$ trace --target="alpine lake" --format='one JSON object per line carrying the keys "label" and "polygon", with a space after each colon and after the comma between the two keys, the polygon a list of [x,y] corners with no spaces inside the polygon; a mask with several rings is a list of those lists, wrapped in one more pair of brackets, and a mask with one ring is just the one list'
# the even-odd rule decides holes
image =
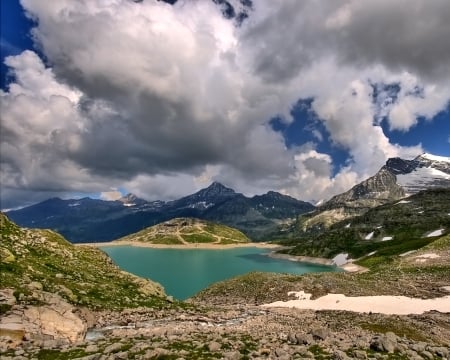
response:
{"label": "alpine lake", "polygon": [[133,274],[159,282],[165,289],[166,293],[179,300],[185,300],[213,283],[254,271],[265,272],[300,274],[315,272],[321,272],[340,271],[337,267],[274,258],[267,256],[271,249],[254,247],[243,247],[227,249],[180,249],[166,248],[168,249],[127,246],[107,246],[101,247],[113,260],[120,268]]}

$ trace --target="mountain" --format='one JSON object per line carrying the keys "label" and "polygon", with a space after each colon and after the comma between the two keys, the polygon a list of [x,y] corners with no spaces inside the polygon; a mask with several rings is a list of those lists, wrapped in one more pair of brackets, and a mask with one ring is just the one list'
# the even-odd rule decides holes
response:
{"label": "mountain", "polygon": [[435,155],[425,153],[412,160],[405,160],[398,158],[392,158],[387,161],[386,166],[389,171],[396,176],[397,184],[402,187],[407,194],[413,194],[426,189],[436,187],[450,187],[450,157],[435,156]]}
{"label": "mountain", "polygon": [[238,230],[222,225],[202,220],[191,218],[176,218],[145,229],[117,240],[117,242],[136,242],[157,244],[186,245],[198,243],[204,243],[222,245],[245,243],[250,242],[250,239]]}
{"label": "mountain", "polygon": [[147,201],[139,198],[132,194],[127,195],[118,200],[110,201],[86,198],[74,200],[63,200],[56,197],[22,209],[8,212],[8,216],[20,226],[40,228],[48,228],[58,232],[72,242],[101,242],[114,240],[171,219],[183,217],[197,218],[211,221],[237,228],[255,240],[263,239],[270,233],[274,232],[280,224],[294,220],[299,215],[314,209],[313,205],[284,195],[273,192],[249,198],[215,181],[208,187],[188,196],[168,202],[162,201]]}
{"label": "mountain", "polygon": [[390,158],[382,168],[373,176],[356,185],[346,192],[336,195],[328,201],[317,207],[316,212],[309,214],[301,219],[301,227],[305,230],[311,229],[318,231],[344,219],[362,214],[372,208],[395,201],[424,190],[435,188],[450,188],[450,158],[425,153],[412,160],[406,160],[399,158]]}
{"label": "mountain", "polygon": [[395,256],[421,247],[429,243],[439,236],[450,233],[450,187],[425,190],[405,198],[372,208],[363,214],[335,223],[319,234],[306,233],[300,238],[284,241],[285,245],[296,246],[287,253],[298,255],[332,258],[340,253],[347,253],[352,259],[364,257],[371,258],[365,262],[373,262],[375,258],[382,256]]}

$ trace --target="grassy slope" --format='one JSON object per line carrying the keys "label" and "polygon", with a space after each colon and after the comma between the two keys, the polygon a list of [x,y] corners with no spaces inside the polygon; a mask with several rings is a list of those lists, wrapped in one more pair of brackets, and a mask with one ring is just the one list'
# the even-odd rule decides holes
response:
{"label": "grassy slope", "polygon": [[14,288],[17,298],[21,298],[22,303],[34,303],[33,288],[42,286],[43,290],[59,294],[73,304],[86,306],[92,309],[118,309],[127,307],[146,306],[165,306],[167,302],[164,292],[160,285],[125,272],[120,270],[103,252],[95,248],[74,246],[57,233],[49,230],[33,230],[20,228],[0,213],[1,230],[0,253],[0,288]]}
{"label": "grassy slope", "polygon": [[[396,202],[371,209],[363,215],[352,218],[333,225],[330,229],[319,234],[302,236],[299,232],[296,239],[283,240],[282,244],[294,246],[294,248],[286,251],[291,254],[331,258],[337,254],[344,252],[349,253],[352,258],[360,258],[376,250],[376,257],[387,257],[400,254],[410,250],[414,250],[426,245],[434,240],[434,238],[423,237],[428,233],[441,228],[446,232],[450,231],[450,189],[439,189],[426,191],[412,196],[404,202]],[[373,238],[365,241],[366,236],[373,232]],[[394,238],[388,241],[381,241],[386,237]]]}
{"label": "grassy slope", "polygon": [[119,241],[131,241],[144,242],[158,244],[181,245],[185,243],[216,243],[221,245],[228,244],[245,243],[250,242],[249,238],[240,231],[230,227],[202,220],[190,218],[177,218],[145,229],[141,231],[119,239]]}

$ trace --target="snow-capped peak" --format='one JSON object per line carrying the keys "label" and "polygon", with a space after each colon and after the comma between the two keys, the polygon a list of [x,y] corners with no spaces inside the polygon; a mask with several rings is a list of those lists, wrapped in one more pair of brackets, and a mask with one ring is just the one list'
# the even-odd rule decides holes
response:
{"label": "snow-capped peak", "polygon": [[450,157],[440,156],[435,155],[427,153],[425,153],[423,154],[418,157],[423,158],[433,161],[443,162],[447,162],[450,163]]}

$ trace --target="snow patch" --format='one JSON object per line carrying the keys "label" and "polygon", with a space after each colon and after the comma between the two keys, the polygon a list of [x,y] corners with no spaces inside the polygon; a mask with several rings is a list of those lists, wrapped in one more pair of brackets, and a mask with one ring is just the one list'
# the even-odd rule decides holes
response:
{"label": "snow patch", "polygon": [[412,202],[407,200],[406,200],[402,200],[396,203],[397,204],[406,204]]}
{"label": "snow patch", "polygon": [[435,253],[424,253],[426,254],[422,254],[414,257],[416,258],[420,258],[433,259],[440,258],[440,255],[439,255]]}
{"label": "snow patch", "polygon": [[391,236],[387,236],[385,237],[384,238],[383,236],[382,241],[389,241],[393,239],[393,237]]}
{"label": "snow patch", "polygon": [[337,255],[332,259],[333,264],[334,264],[337,266],[341,266],[349,262],[350,261],[348,258],[348,253],[341,253]]}
{"label": "snow patch", "polygon": [[425,153],[420,156],[429,160],[443,162],[449,162],[450,164],[450,157],[441,156],[437,156],[432,154],[426,153]]}
{"label": "snow patch", "polygon": [[[416,192],[434,185],[435,186],[443,183],[450,181],[450,175],[444,172],[434,168],[430,167],[417,167],[413,172],[406,174],[402,174],[396,175],[397,179],[397,184],[403,187],[409,192]],[[403,200],[398,203],[405,203]]]}
{"label": "snow patch", "polygon": [[443,235],[444,229],[439,229],[434,231],[433,231],[427,235],[425,236],[428,237],[432,237],[439,236]]}
{"label": "snow patch", "polygon": [[289,296],[293,296],[298,300],[308,300],[311,298],[312,294],[306,293],[303,291],[297,291],[299,292],[294,291],[290,291],[286,294]]}
{"label": "snow patch", "polygon": [[418,250],[412,250],[408,251],[399,255],[401,257],[403,257],[411,254],[417,251]]}
{"label": "snow patch", "polygon": [[133,203],[123,203],[123,206],[127,207],[131,207],[137,205]]}
{"label": "snow patch", "polygon": [[373,232],[369,233],[369,234],[365,236],[365,240],[371,240],[373,238],[374,232]]}
{"label": "snow patch", "polygon": [[377,251],[373,251],[368,254],[367,255],[367,256],[371,256],[375,254],[376,252]]}
{"label": "snow patch", "polygon": [[72,203],[68,204],[69,207],[73,207],[80,206],[80,203],[78,202],[74,203]]}
{"label": "snow patch", "polygon": [[438,298],[430,299],[411,298],[403,296],[368,296],[348,297],[342,294],[328,294],[315,300],[311,300],[311,294],[306,294],[303,292],[299,292],[301,298],[296,300],[280,301],[262,305],[264,307],[281,307],[317,310],[332,310],[351,311],[359,313],[378,313],[394,315],[422,314],[427,311],[435,310],[444,313],[450,312],[450,296],[446,296]]}
{"label": "snow patch", "polygon": [[[345,228],[350,228],[351,224],[352,223],[350,223],[346,225]],[[450,214],[449,213],[449,215],[450,215]]]}

